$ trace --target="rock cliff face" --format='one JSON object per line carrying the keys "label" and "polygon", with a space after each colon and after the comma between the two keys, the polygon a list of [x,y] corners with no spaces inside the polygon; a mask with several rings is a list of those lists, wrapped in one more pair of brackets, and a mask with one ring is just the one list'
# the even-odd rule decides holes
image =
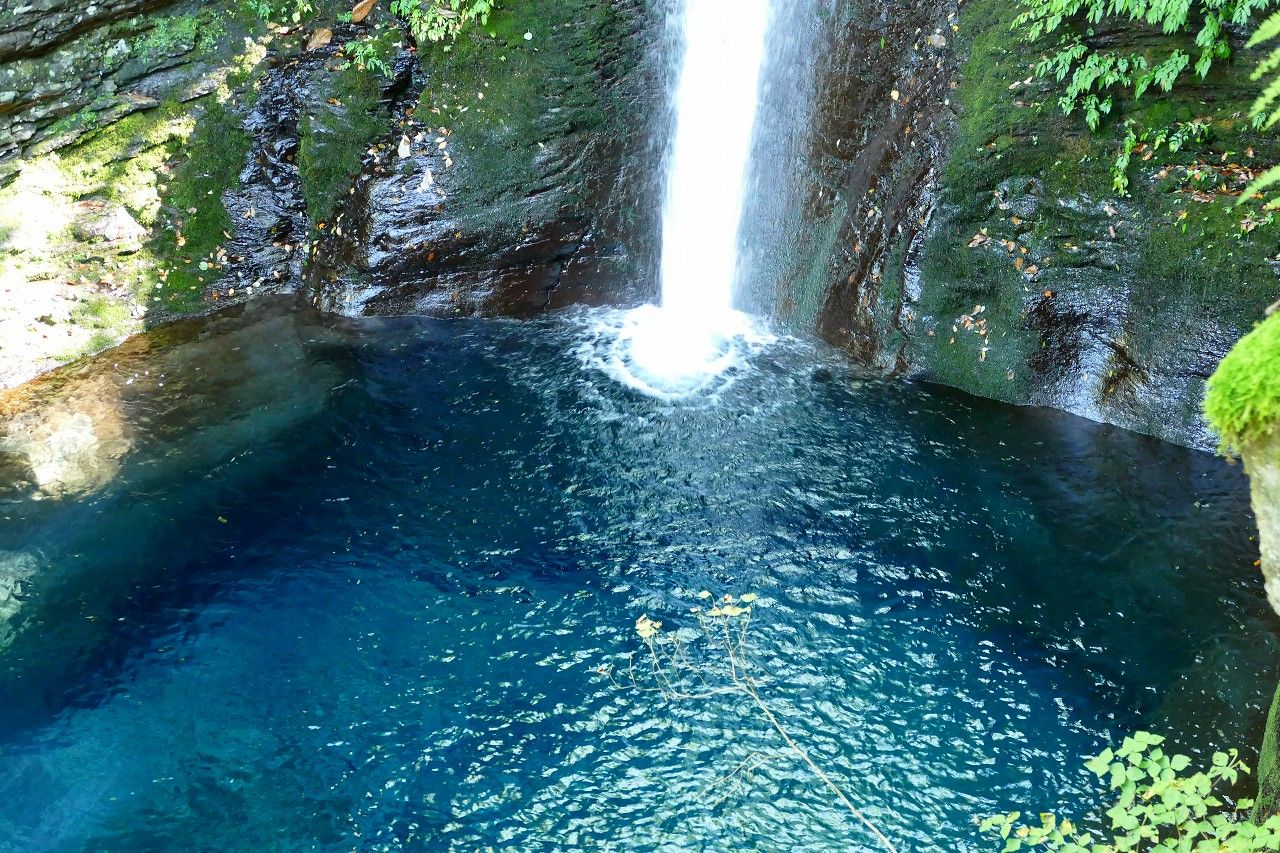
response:
{"label": "rock cliff face", "polygon": [[[267,24],[241,0],[206,3],[156,0],[86,7],[59,0],[24,4],[0,24],[0,319],[6,345],[0,353],[0,388],[118,341],[133,330],[274,291],[298,291],[327,310],[356,313],[525,314],[578,302],[634,303],[654,296],[656,199],[660,192],[663,100],[661,11],[639,0],[511,4],[452,46],[415,45],[381,6],[361,25],[338,23],[349,4],[322,1],[312,21]],[[352,62],[343,45],[369,36],[391,75]]]}
{"label": "rock cliff face", "polygon": [[[831,69],[818,75],[821,106],[809,158],[814,176],[807,215],[816,228],[789,241],[802,247],[787,268],[777,313],[802,328],[812,328],[867,364],[1011,402],[1051,406],[1205,450],[1214,445],[1200,412],[1204,382],[1222,356],[1280,294],[1275,267],[1280,231],[1265,217],[1233,208],[1247,175],[1280,159],[1275,143],[1249,131],[1246,115],[1254,90],[1247,77],[1255,59],[1247,55],[1168,95],[1124,106],[1139,127],[1161,127],[1210,113],[1217,117],[1207,143],[1175,154],[1138,150],[1128,194],[1112,192],[1111,166],[1121,146],[1116,126],[1091,134],[1077,116],[1061,116],[1052,90],[1031,76],[1038,54],[1008,31],[1017,4],[1009,0],[972,0],[953,13],[936,3],[896,6],[888,21],[857,13],[857,0],[846,0],[851,22],[839,43],[855,45],[850,58],[833,49]],[[1113,37],[1140,50],[1156,36],[1136,28]],[[856,58],[883,55],[860,72]]]}
{"label": "rock cliff face", "polygon": [[[392,76],[354,68],[339,48],[370,29],[337,23],[338,3],[304,26],[267,26],[232,0],[221,4],[143,0],[98,7],[46,0],[21,6],[0,27],[0,199],[10,221],[0,222],[6,339],[24,341],[0,357],[0,373],[9,383],[152,322],[201,311],[266,290],[299,290],[324,309],[350,313],[527,314],[576,302],[632,303],[653,298],[666,100],[664,8],[638,0],[511,4],[450,50],[413,44],[394,29],[381,46]],[[1219,117],[1209,142],[1175,155],[1138,153],[1128,194],[1109,191],[1117,130],[1094,134],[1057,110],[1049,88],[1029,78],[1036,55],[1007,31],[1015,0],[884,4],[796,0],[786,6],[789,25],[771,48],[787,93],[768,92],[750,215],[748,304],[834,342],[871,367],[925,378],[1010,402],[1052,406],[1201,448],[1212,444],[1198,411],[1204,381],[1225,351],[1280,293],[1274,267],[1280,226],[1233,209],[1231,193],[1248,172],[1280,159],[1280,149],[1246,129],[1248,56],[1167,97],[1125,106],[1142,125],[1166,125],[1211,111]],[[1140,49],[1151,33],[1117,33]],[[312,44],[321,26],[335,34]]]}
{"label": "rock cliff face", "polygon": [[663,111],[659,29],[641,0],[622,2],[550,0],[509,5],[492,15],[484,33],[465,38],[449,52],[424,48],[421,61],[399,66],[402,79],[389,103],[396,129],[368,158],[316,251],[310,277],[322,308],[343,312],[525,315],[573,303],[628,303],[652,298],[661,134],[653,132]]}

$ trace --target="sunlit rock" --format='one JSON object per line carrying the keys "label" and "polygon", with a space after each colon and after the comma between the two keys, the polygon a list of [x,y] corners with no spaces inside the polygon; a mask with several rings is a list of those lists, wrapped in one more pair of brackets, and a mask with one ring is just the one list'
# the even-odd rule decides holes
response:
{"label": "sunlit rock", "polygon": [[1243,455],[1251,486],[1253,507],[1258,528],[1262,570],[1268,600],[1280,614],[1280,432],[1274,432],[1245,448]]}

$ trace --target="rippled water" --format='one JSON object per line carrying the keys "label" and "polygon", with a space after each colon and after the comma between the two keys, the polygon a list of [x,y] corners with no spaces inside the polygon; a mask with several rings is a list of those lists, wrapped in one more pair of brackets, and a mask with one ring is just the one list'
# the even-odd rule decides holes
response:
{"label": "rippled water", "polygon": [[[839,357],[814,344],[785,340],[763,351],[715,398],[667,404],[618,385],[579,357],[591,320],[570,316],[535,322],[372,320],[329,325],[299,317],[109,359],[55,392],[110,404],[120,438],[107,486],[90,478],[77,494],[22,487],[0,509],[0,847],[16,850],[862,850],[873,844],[738,697],[679,703],[612,686],[592,671],[638,648],[632,624],[642,611],[678,626],[699,589],[759,592],[752,644],[773,710],[903,850],[981,850],[972,817],[1010,808],[1075,810],[1097,801],[1079,759],[1140,725],[1169,732],[1188,750],[1254,744],[1277,657],[1276,629],[1256,581],[1242,477],[1219,460],[1045,411],[1020,410],[927,388],[859,380]],[[753,750],[772,756],[747,779],[716,783]]]}

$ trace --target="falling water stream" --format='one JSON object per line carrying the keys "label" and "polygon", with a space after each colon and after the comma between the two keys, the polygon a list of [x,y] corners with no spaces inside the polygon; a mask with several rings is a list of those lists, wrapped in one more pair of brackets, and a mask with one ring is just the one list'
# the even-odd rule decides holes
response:
{"label": "falling water stream", "polygon": [[687,0],[676,7],[679,14],[674,135],[670,153],[662,222],[661,303],[606,317],[605,340],[610,342],[602,357],[590,349],[598,364],[622,383],[661,398],[679,398],[721,387],[725,376],[741,366],[747,353],[772,340],[749,317],[734,308],[734,288],[739,272],[739,246],[750,159],[758,122],[762,72],[765,66],[766,34],[771,20],[772,0]]}

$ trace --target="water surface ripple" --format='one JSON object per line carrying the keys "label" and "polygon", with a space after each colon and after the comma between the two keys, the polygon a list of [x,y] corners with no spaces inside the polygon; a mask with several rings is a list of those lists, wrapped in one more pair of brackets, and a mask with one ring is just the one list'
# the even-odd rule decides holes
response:
{"label": "water surface ripple", "polygon": [[[1079,760],[1139,725],[1167,731],[1187,750],[1254,743],[1277,655],[1276,633],[1254,574],[1242,477],[1216,459],[1049,412],[1015,409],[930,388],[860,380],[838,356],[815,344],[785,340],[761,352],[711,401],[662,402],[616,384],[577,357],[591,318],[572,315],[534,322],[374,319],[300,331],[292,342],[309,369],[281,372],[274,395],[257,386],[252,408],[227,414],[238,388],[270,380],[277,338],[249,336],[262,355],[228,366],[170,363],[165,384],[123,406],[122,419],[145,428],[106,487],[64,499],[12,499],[0,506],[0,572],[9,572],[0,609],[0,848],[11,850],[865,850],[873,844],[740,698],[671,703],[611,686],[592,671],[638,647],[632,624],[642,611],[677,626],[700,589],[759,593],[752,645],[773,710],[903,850],[981,850],[972,818],[1008,808],[1076,810],[1097,801]],[[175,427],[175,398],[213,382],[223,390]],[[773,756],[739,784],[715,783],[754,750]]]}

